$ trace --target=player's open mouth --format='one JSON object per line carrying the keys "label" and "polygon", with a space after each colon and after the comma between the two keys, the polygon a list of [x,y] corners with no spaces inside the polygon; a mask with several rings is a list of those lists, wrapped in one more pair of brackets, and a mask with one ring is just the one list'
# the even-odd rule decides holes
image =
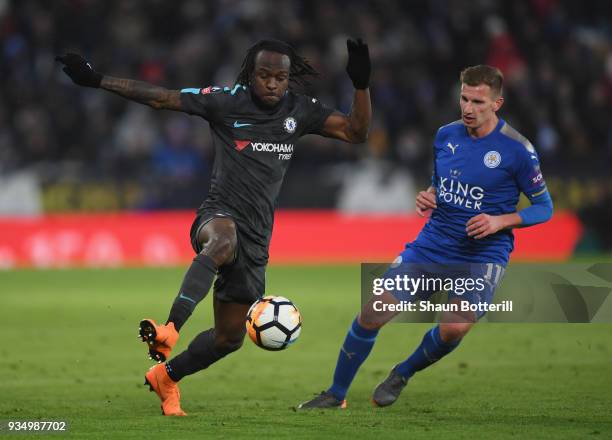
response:
{"label": "player's open mouth", "polygon": [[475,119],[476,118],[469,116],[465,116],[464,114],[463,118],[464,122],[469,123],[473,122]]}

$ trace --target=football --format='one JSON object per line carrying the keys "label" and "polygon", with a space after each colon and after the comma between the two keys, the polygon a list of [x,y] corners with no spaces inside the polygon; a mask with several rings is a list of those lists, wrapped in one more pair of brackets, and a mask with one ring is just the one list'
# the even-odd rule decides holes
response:
{"label": "football", "polygon": [[284,297],[278,296],[267,296],[260,299],[253,304],[248,311],[246,319],[246,327],[250,338],[255,344],[264,349],[275,351],[282,350],[286,348],[297,340],[301,332],[302,320],[301,315],[299,311],[292,301]]}

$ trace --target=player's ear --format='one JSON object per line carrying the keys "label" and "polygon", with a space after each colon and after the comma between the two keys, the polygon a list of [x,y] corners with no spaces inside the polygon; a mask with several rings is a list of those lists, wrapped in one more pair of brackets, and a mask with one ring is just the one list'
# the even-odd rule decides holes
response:
{"label": "player's ear", "polygon": [[503,96],[499,95],[495,100],[494,102],[493,109],[496,112],[501,108],[504,102],[504,100]]}

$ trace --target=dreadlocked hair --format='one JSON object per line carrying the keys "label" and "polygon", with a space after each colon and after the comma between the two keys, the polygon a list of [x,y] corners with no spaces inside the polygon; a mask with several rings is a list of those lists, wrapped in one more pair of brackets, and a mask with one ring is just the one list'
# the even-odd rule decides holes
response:
{"label": "dreadlocked hair", "polygon": [[309,81],[307,77],[315,77],[319,76],[319,72],[312,67],[306,59],[296,53],[295,49],[289,44],[279,40],[269,39],[259,41],[248,50],[241,66],[241,68],[236,80],[236,84],[249,85],[253,74],[255,63],[255,59],[258,53],[263,50],[284,54],[288,56],[290,60],[290,65],[289,80],[299,86],[304,87],[309,85]]}

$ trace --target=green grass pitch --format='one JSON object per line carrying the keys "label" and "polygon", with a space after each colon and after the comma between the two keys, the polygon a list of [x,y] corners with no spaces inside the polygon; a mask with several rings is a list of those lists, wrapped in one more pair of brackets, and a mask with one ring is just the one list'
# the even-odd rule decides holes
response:
{"label": "green grass pitch", "polygon": [[[371,355],[362,368],[349,393],[347,410],[296,412],[292,408],[329,385],[340,344],[359,304],[359,268],[355,266],[276,266],[268,270],[268,294],[280,294],[293,299],[303,312],[304,328],[299,342],[284,352],[265,352],[247,340],[240,351],[181,383],[182,403],[189,418],[162,418],[157,397],[143,385],[143,374],[151,364],[137,335],[137,323],[145,316],[164,321],[185,269],[0,271],[0,314],[2,333],[0,372],[0,420],[69,420],[68,438],[184,439],[189,438],[370,438],[470,438],[612,438],[612,325],[481,324],[468,336],[459,349],[429,369],[413,377],[397,404],[385,409],[371,407],[370,392],[396,362],[409,355],[429,326],[420,324],[394,324],[383,329]],[[203,301],[185,327],[176,349],[183,350],[194,335],[212,325],[210,296]],[[46,435],[21,435],[14,438],[42,438]]]}

